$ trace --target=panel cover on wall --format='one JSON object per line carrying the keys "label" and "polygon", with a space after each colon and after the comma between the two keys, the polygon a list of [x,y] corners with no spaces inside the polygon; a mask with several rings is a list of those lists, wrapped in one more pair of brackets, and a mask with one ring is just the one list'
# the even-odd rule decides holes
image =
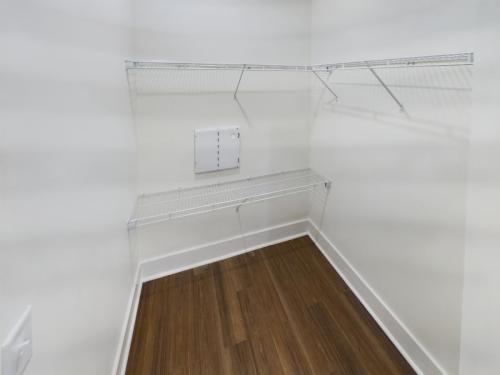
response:
{"label": "panel cover on wall", "polygon": [[226,169],[239,168],[240,134],[238,127],[222,128],[195,129],[195,158],[194,169],[195,173],[202,173]]}

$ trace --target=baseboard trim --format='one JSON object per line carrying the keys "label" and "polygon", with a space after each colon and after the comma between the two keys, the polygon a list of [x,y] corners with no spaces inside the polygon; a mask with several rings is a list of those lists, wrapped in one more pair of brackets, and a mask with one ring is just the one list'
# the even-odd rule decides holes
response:
{"label": "baseboard trim", "polygon": [[140,263],[142,278],[142,283],[172,274],[225,259],[277,243],[303,236],[308,234],[309,220],[300,220],[256,231],[214,242],[205,244],[168,254],[164,256],[148,259]]}
{"label": "baseboard trim", "polygon": [[360,274],[356,270],[339,250],[310,219],[308,233],[312,240],[335,269],[381,328],[416,372],[420,375],[436,375],[440,374],[445,375],[446,371],[442,368],[419,341],[399,319]]}
{"label": "baseboard trim", "polygon": [[121,375],[125,374],[129,351],[133,333],[142,286],[140,266],[138,264],[137,266],[128,302],[119,343],[120,343],[113,367],[112,374]]}

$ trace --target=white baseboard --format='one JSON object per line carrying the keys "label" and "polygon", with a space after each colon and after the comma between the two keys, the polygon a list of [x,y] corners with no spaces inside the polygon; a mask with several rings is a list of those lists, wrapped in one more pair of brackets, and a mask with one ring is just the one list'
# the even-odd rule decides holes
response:
{"label": "white baseboard", "polygon": [[135,320],[137,313],[142,286],[140,265],[138,265],[135,273],[127,307],[124,321],[120,337],[119,346],[113,367],[112,374],[121,375],[125,375],[127,361],[131,342],[135,324]]}
{"label": "white baseboard", "polygon": [[408,362],[417,373],[423,375],[438,375],[446,373],[438,363],[393,312],[366,281],[327,237],[317,227],[312,221],[309,221],[309,235],[313,241],[330,263],[340,275],[359,300]]}
{"label": "white baseboard", "polygon": [[142,278],[143,282],[152,280],[189,269],[211,263],[257,249],[308,234],[309,220],[302,220],[264,229],[258,231],[246,233],[243,240],[242,236],[237,236],[191,248],[186,249],[155,258],[145,260],[140,263]]}
{"label": "white baseboard", "polygon": [[145,260],[138,265],[137,280],[132,291],[123,332],[121,345],[114,368],[113,374],[124,375],[134,327],[142,283],[196,267],[214,262],[305,235],[309,235],[316,245],[339,274],[393,343],[418,374],[432,375],[447,374],[398,318],[328,238],[309,220],[301,220],[245,234],[243,240],[241,235],[187,249],[182,250],[163,256]]}

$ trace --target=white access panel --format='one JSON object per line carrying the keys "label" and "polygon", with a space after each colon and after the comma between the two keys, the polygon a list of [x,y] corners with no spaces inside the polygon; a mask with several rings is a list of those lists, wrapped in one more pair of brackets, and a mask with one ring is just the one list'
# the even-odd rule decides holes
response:
{"label": "white access panel", "polygon": [[239,168],[240,158],[240,136],[239,127],[220,128],[195,129],[195,146],[194,169],[195,173],[202,173],[227,169]]}
{"label": "white access panel", "polygon": [[240,133],[238,127],[231,128],[223,128],[219,129],[219,169],[221,170],[226,169],[239,168],[240,148]]}
{"label": "white access panel", "polygon": [[194,167],[195,173],[200,173],[218,170],[218,129],[195,129],[195,158]]}

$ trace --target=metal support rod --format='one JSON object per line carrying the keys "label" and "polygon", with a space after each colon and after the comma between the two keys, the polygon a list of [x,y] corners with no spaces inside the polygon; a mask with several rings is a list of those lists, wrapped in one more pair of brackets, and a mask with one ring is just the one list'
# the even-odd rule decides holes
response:
{"label": "metal support rod", "polygon": [[334,97],[336,101],[337,99],[338,101],[338,96],[332,89],[328,84],[326,81],[324,81],[316,71],[312,71],[313,73],[321,82],[330,92]]}
{"label": "metal support rod", "polygon": [[[320,93],[316,106],[315,110],[313,114],[313,119],[316,119],[317,116],[322,104],[323,100],[324,92],[324,88]],[[333,70],[329,70],[329,72],[326,80],[328,83],[333,72]],[[332,99],[332,101],[335,101],[335,99]]]}
{"label": "metal support rod", "polygon": [[234,99],[236,102],[240,111],[249,127],[251,128],[252,126],[252,124],[249,117],[247,113],[237,96],[235,94]]}
{"label": "metal support rod", "polygon": [[405,112],[405,109],[403,105],[394,94],[381,78],[379,76],[375,71],[373,68],[369,68],[370,71],[375,77],[378,81],[384,88],[387,92],[397,104],[402,112]]}
{"label": "metal support rod", "polygon": [[241,71],[237,85],[233,96],[236,101],[237,99],[237,95],[241,81],[242,81],[243,75],[245,71],[246,66],[244,65]]}

